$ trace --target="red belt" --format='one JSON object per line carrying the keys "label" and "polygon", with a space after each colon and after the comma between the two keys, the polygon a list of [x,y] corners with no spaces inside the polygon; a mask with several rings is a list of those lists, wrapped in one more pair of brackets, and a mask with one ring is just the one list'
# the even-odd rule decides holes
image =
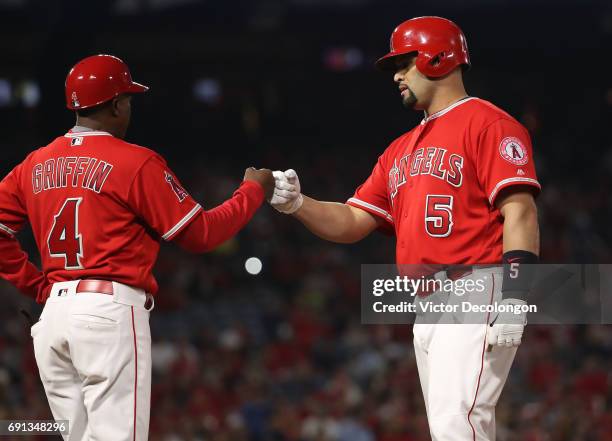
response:
{"label": "red belt", "polygon": [[[109,281],[102,280],[84,279],[79,282],[76,288],[76,293],[97,293],[110,295],[114,295],[113,283]],[[147,296],[144,306],[147,310],[152,307],[153,303],[152,296],[147,295]]]}
{"label": "red belt", "polygon": [[114,295],[113,283],[109,281],[101,280],[94,280],[86,279],[79,282],[76,288],[76,293],[82,293],[86,292],[93,293],[98,293],[110,295]]}

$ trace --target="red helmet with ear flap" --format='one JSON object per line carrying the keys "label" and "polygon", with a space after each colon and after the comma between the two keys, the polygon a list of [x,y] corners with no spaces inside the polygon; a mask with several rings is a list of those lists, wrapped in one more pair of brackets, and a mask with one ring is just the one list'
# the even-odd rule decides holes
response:
{"label": "red helmet with ear flap", "polygon": [[466,39],[460,28],[450,20],[440,17],[428,16],[414,18],[406,21],[397,26],[391,35],[390,52],[375,63],[378,68],[385,71],[396,71],[395,57],[411,53],[416,53],[416,67],[425,76],[435,78],[445,76],[458,66],[463,65],[469,68],[470,62]]}

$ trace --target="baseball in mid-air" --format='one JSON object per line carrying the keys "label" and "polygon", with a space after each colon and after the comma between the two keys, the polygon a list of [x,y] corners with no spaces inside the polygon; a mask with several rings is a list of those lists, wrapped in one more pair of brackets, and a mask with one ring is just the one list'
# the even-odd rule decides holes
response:
{"label": "baseball in mid-air", "polygon": [[261,260],[259,258],[255,257],[251,257],[246,260],[245,264],[245,268],[248,273],[252,275],[256,275],[260,273],[262,269],[263,265]]}

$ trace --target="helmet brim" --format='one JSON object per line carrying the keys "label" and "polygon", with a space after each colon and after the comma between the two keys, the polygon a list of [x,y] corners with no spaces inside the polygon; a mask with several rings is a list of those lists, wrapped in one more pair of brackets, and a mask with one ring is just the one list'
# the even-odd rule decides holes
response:
{"label": "helmet brim", "polygon": [[127,91],[127,93],[143,93],[148,91],[149,87],[142,84],[136,82],[132,82]]}
{"label": "helmet brim", "polygon": [[384,72],[393,72],[397,71],[396,58],[410,54],[418,54],[418,51],[410,49],[405,51],[399,52],[390,52],[377,60],[375,63],[375,67]]}
{"label": "helmet brim", "polygon": [[379,70],[385,72],[391,71],[394,66],[395,68],[394,57],[395,54],[390,53],[378,59],[375,63],[375,67]]}

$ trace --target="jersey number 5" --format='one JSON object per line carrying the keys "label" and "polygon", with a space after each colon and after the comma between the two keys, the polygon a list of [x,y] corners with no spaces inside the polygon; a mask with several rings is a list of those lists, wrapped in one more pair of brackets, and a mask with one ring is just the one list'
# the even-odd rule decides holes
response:
{"label": "jersey number 5", "polygon": [[48,247],[51,257],[63,257],[65,260],[65,269],[69,270],[82,269],[81,260],[83,256],[82,247],[82,238],[78,231],[79,207],[83,198],[68,198],[64,203],[60,210],[54,217],[54,222],[48,238]]}
{"label": "jersey number 5", "polygon": [[427,233],[433,237],[446,237],[451,234],[453,223],[453,216],[452,212],[453,204],[453,196],[447,195],[427,195],[425,211],[425,224]]}

